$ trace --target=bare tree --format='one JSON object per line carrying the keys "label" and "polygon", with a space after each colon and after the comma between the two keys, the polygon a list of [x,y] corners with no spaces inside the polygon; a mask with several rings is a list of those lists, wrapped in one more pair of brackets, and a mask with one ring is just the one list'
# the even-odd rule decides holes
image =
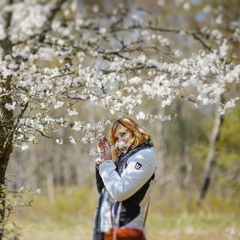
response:
{"label": "bare tree", "polygon": [[[211,135],[209,141],[209,148],[208,153],[206,158],[205,169],[199,194],[199,198],[198,202],[200,203],[204,198],[208,190],[210,184],[211,176],[216,165],[217,161],[217,157],[215,149],[215,146],[219,138],[220,133],[221,129],[221,126],[223,122],[223,116],[217,107],[215,109],[215,114],[214,123],[212,129]],[[223,98],[223,96],[221,96],[219,97]]]}

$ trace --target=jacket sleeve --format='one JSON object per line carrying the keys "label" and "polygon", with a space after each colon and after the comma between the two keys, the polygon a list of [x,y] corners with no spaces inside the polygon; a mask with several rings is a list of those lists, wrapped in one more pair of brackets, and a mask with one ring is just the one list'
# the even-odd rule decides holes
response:
{"label": "jacket sleeve", "polygon": [[151,177],[155,171],[157,166],[157,162],[155,153],[154,148],[145,149],[141,150],[128,159],[128,164],[126,168],[123,172],[121,176],[115,171],[116,165],[110,160],[106,161],[99,166],[99,172],[101,176],[105,186],[109,193],[118,201],[123,201],[129,198],[143,186]]}
{"label": "jacket sleeve", "polygon": [[99,173],[99,164],[95,162],[95,173],[96,183],[97,189],[99,193],[100,194],[104,186],[103,180],[102,179]]}

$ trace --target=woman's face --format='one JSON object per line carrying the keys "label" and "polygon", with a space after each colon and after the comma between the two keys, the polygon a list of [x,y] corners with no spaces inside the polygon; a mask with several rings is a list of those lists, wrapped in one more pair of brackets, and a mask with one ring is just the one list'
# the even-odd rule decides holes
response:
{"label": "woman's face", "polygon": [[[115,143],[120,145],[120,147],[123,143],[123,145],[128,143],[133,137],[133,133],[131,132],[126,128],[119,124],[116,129],[114,135],[114,139]],[[119,148],[122,150],[123,151],[127,150],[128,146],[124,146]]]}

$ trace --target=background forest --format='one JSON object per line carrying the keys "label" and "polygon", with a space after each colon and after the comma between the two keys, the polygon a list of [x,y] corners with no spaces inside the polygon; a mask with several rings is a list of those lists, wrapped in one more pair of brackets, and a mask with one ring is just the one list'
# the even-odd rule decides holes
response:
{"label": "background forest", "polygon": [[[195,100],[187,99],[182,95],[172,100],[171,104],[161,108],[161,99],[156,98],[150,99],[143,97],[141,107],[136,106],[136,111],[142,111],[151,116],[159,115],[166,116],[161,119],[142,119],[133,114],[129,116],[137,120],[149,132],[153,139],[158,157],[158,179],[156,183],[151,201],[150,212],[147,222],[149,240],[158,239],[191,240],[189,239],[234,240],[240,239],[240,114],[239,100],[235,107],[227,110],[224,115],[219,115],[215,104],[196,104]],[[91,239],[92,226],[98,195],[95,185],[94,164],[96,156],[92,153],[96,146],[96,140],[84,143],[78,140],[74,145],[69,141],[65,141],[61,144],[57,144],[54,137],[62,138],[73,135],[77,139],[81,139],[82,133],[77,132],[73,133],[71,128],[61,128],[50,138],[43,134],[36,137],[35,144],[31,144],[29,149],[14,148],[8,166],[6,174],[6,184],[9,192],[15,191],[19,193],[11,198],[10,217],[12,223],[8,231],[9,239],[37,239]],[[137,0],[123,2],[126,6],[141,17],[159,7],[159,18],[162,28],[175,29],[199,29],[207,25],[217,27],[228,34],[228,25],[233,22],[239,24],[240,3],[236,0],[206,1],[202,0],[180,1],[149,0],[145,1]],[[130,115],[125,112],[117,111],[113,112],[108,108],[103,108],[91,102],[76,102],[73,107],[79,114],[72,117],[70,121],[79,121],[93,125],[101,121],[116,118],[123,115]],[[160,33],[162,37],[168,39],[175,48],[180,47],[183,55],[187,58],[199,50],[202,41],[195,41],[192,36],[181,37],[167,32]],[[88,8],[90,12],[101,11],[109,14],[118,1],[88,0],[78,1],[80,8]],[[171,52],[167,47],[154,54],[146,50],[146,56],[154,58],[159,53],[166,62],[172,62]],[[227,94],[221,96],[224,102],[232,96],[239,96],[239,84],[229,85]],[[68,112],[61,109],[53,109],[49,114],[69,119]],[[233,63],[240,63],[239,42],[232,46],[232,53],[236,53]],[[84,64],[89,65],[98,65],[90,57]],[[41,193],[36,196],[32,192],[41,189]],[[151,41],[157,41],[157,36],[153,34]],[[137,9],[146,9],[140,14]],[[103,133],[108,134],[108,125]],[[26,207],[30,201],[32,207]],[[189,88],[188,93],[195,91]],[[219,15],[217,21],[214,14]],[[229,20],[224,22],[221,18]],[[213,11],[209,12],[210,6]]]}

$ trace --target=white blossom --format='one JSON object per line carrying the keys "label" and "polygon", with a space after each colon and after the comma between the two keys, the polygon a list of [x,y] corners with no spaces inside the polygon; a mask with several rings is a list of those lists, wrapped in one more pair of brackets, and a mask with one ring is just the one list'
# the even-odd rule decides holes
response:
{"label": "white blossom", "polygon": [[212,29],[211,35],[215,38],[219,40],[222,39],[222,34],[219,30],[215,29],[213,31]]}
{"label": "white blossom", "polygon": [[29,149],[29,145],[25,143],[24,142],[21,146],[22,151],[23,150],[25,150]]}
{"label": "white blossom", "polygon": [[76,140],[73,136],[69,136],[69,139],[71,143],[76,144]]}
{"label": "white blossom", "polygon": [[80,121],[75,121],[72,128],[73,130],[80,131],[82,129],[83,125],[84,124]]}
{"label": "white blossom", "polygon": [[97,4],[93,4],[92,9],[92,10],[94,13],[98,13],[100,9],[99,5]]}
{"label": "white blossom", "polygon": [[240,83],[240,65],[238,65],[234,67],[233,70],[229,71],[226,75],[226,81],[230,83],[234,81],[237,81],[235,82]]}
{"label": "white blossom", "polygon": [[137,77],[132,77],[134,78],[129,79],[129,83],[132,84],[137,84],[141,82],[142,81],[141,78],[136,76]]}
{"label": "white blossom", "polygon": [[2,40],[6,37],[6,33],[3,25],[0,23],[0,40]]}
{"label": "white blossom", "polygon": [[51,48],[50,48],[44,47],[46,48],[41,48],[39,52],[40,52],[39,54],[39,58],[42,60],[48,61],[52,60],[55,56],[55,53],[53,49]]}
{"label": "white blossom", "polygon": [[15,73],[10,69],[9,70],[6,66],[2,65],[0,71],[1,69],[2,75],[3,73],[3,78],[6,78],[11,75]]}
{"label": "white blossom", "polygon": [[77,115],[78,115],[78,112],[74,109],[68,109],[68,113],[70,116]]}
{"label": "white blossom", "polygon": [[128,145],[124,142],[122,141],[120,142],[116,142],[114,146],[111,146],[111,148],[115,149],[119,148],[117,149],[122,149],[122,148],[127,146]]}
{"label": "white blossom", "polygon": [[92,148],[91,147],[90,154],[89,152],[90,156],[97,156],[98,155],[98,151],[96,149]]}
{"label": "white blossom", "polygon": [[41,106],[43,109],[47,107],[47,104],[45,103],[41,103]]}
{"label": "white blossom", "polygon": [[16,107],[16,102],[11,103],[13,104],[6,103],[5,106],[5,108],[10,111],[10,110],[14,110]]}
{"label": "white blossom", "polygon": [[141,110],[136,116],[137,119],[143,119],[143,121],[146,117],[145,112],[144,114]]}
{"label": "white blossom", "polygon": [[138,56],[136,60],[133,59],[133,64],[135,61],[141,63],[145,63],[147,59],[145,55],[143,54],[142,54]]}
{"label": "white blossom", "polygon": [[19,188],[18,191],[19,192],[23,192],[25,188],[24,186],[23,186]]}
{"label": "white blossom", "polygon": [[191,10],[191,4],[187,2],[186,1],[183,5],[184,10],[188,11]]}
{"label": "white blossom", "polygon": [[209,14],[207,13],[211,13],[212,9],[211,5],[206,5],[203,10],[203,12]]}
{"label": "white blossom", "polygon": [[100,28],[100,31],[99,29],[100,34],[105,35],[107,31],[107,29],[105,28]]}
{"label": "white blossom", "polygon": [[[70,5],[65,4],[60,8],[67,23],[64,25],[60,17],[54,17],[52,22],[47,21],[57,1],[14,1],[12,5],[2,4],[0,20],[0,40],[5,39],[6,35],[4,14],[12,12],[11,26],[7,30],[8,37],[12,44],[11,54],[6,54],[5,49],[0,48],[0,97],[10,96],[11,100],[2,104],[6,109],[13,112],[15,119],[18,124],[18,131],[14,140],[16,145],[23,149],[27,149],[29,143],[34,143],[37,135],[45,134],[49,136],[57,136],[58,129],[68,127],[83,134],[81,141],[85,143],[91,143],[104,132],[105,128],[110,122],[106,121],[88,124],[81,121],[75,121],[77,113],[80,120],[85,106],[90,107],[96,106],[107,109],[112,114],[126,114],[135,115],[137,119],[153,122],[171,120],[171,116],[152,115],[144,106],[145,102],[154,99],[158,101],[161,108],[169,105],[180,96],[199,107],[219,103],[219,96],[226,93],[228,100],[219,110],[223,114],[230,108],[235,107],[238,99],[231,95],[231,89],[240,83],[240,64],[236,62],[238,56],[233,47],[240,42],[240,31],[237,20],[229,21],[230,31],[224,31],[216,25],[222,24],[225,19],[223,13],[212,8],[210,4],[203,6],[203,14],[212,14],[213,23],[202,27],[200,33],[187,29],[178,29],[173,35],[179,37],[178,43],[170,42],[169,33],[154,30],[155,23],[146,12],[133,9],[123,22],[118,23],[118,17],[110,14],[108,18],[104,18],[104,13],[100,11],[100,6],[96,4],[90,9],[91,19],[85,15],[85,8],[79,11],[77,1],[71,1]],[[188,53],[177,47],[193,34],[202,40],[212,51],[199,44],[195,45],[196,49],[189,48],[192,52]],[[183,0],[175,0],[174,3],[186,10],[190,10],[194,3]],[[158,6],[163,6],[168,2],[164,0],[157,0]],[[115,14],[123,13],[124,8],[115,8]],[[28,103],[28,108],[18,120],[19,114]],[[77,140],[70,136],[64,136],[75,144]],[[57,144],[63,144],[63,138],[56,138]],[[79,109],[78,101],[82,102],[84,107]],[[130,26],[137,27],[132,31],[127,31]]]}
{"label": "white blossom", "polygon": [[29,137],[28,135],[28,140],[31,142],[33,142],[35,138],[35,136],[34,135],[30,135]]}
{"label": "white blossom", "polygon": [[158,7],[159,6],[164,6],[165,4],[165,0],[157,0]]}
{"label": "white blossom", "polygon": [[240,97],[236,97],[236,98],[230,100],[224,104],[223,108],[220,109],[222,115],[225,114],[226,110],[232,108],[234,108],[236,105],[236,101],[239,101],[240,99]]}
{"label": "white blossom", "polygon": [[176,58],[179,58],[184,54],[178,49],[174,51],[174,56],[175,54]]}
{"label": "white blossom", "polygon": [[162,101],[161,106],[164,107],[168,105],[170,105],[174,98],[173,95],[171,98],[170,95],[167,99]]}
{"label": "white blossom", "polygon": [[37,189],[36,192],[38,194],[40,194],[42,190],[41,189]]}
{"label": "white blossom", "polygon": [[224,16],[220,15],[216,18],[216,21],[215,19],[216,24],[221,25],[223,23],[222,19],[223,21],[223,17]]}
{"label": "white blossom", "polygon": [[54,108],[57,109],[63,106],[64,104],[64,102],[62,101],[58,101],[54,104]]}
{"label": "white blossom", "polygon": [[56,141],[57,144],[62,145],[63,143],[63,139],[61,138],[57,138]]}
{"label": "white blossom", "polygon": [[221,46],[220,47],[220,57],[222,57],[222,58],[226,56],[229,48],[227,44],[227,40],[225,38]]}

